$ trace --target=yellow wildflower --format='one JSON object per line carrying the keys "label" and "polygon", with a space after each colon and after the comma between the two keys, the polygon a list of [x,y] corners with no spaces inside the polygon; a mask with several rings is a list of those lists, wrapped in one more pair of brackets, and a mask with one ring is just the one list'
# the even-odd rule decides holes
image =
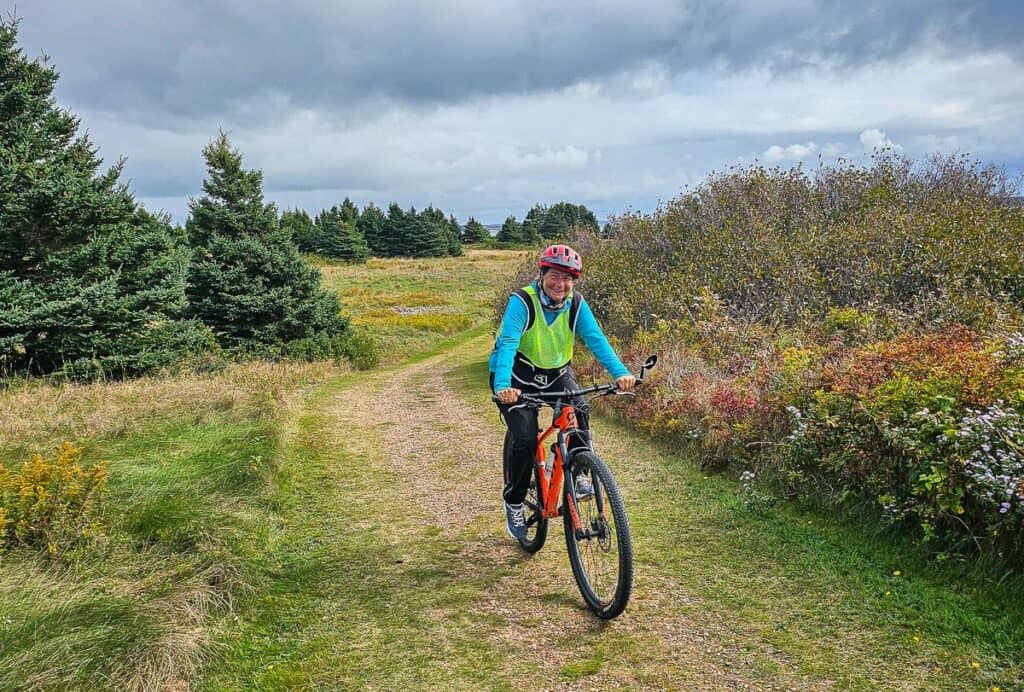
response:
{"label": "yellow wildflower", "polygon": [[901,576],[901,571],[899,570],[894,570],[892,574],[897,577]]}

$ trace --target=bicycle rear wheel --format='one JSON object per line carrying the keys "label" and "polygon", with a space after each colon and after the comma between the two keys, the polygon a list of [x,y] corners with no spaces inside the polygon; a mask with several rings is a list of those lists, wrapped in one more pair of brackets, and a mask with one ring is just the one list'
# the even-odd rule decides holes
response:
{"label": "bicycle rear wheel", "polygon": [[542,516],[542,503],[539,490],[539,471],[535,466],[533,477],[524,501],[524,507],[527,526],[527,538],[519,540],[521,547],[529,553],[534,553],[540,550],[546,541],[548,526],[548,519]]}
{"label": "bicycle rear wheel", "polygon": [[563,495],[563,510],[566,542],[573,574],[583,597],[592,611],[602,619],[612,619],[624,611],[631,595],[633,572],[633,562],[630,532],[624,505],[616,481],[605,463],[591,451],[581,450],[572,457],[573,474],[589,474],[594,490],[593,498],[575,502],[582,526],[578,534],[574,529],[568,506],[568,482]]}

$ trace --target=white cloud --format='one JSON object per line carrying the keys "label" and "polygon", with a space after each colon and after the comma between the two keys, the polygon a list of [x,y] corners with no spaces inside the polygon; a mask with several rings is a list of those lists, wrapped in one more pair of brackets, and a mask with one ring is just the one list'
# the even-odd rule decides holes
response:
{"label": "white cloud", "polygon": [[794,161],[800,161],[812,155],[817,151],[817,145],[812,141],[805,144],[794,144],[784,147],[777,145],[773,145],[763,152],[762,156],[769,162]]}
{"label": "white cloud", "polygon": [[890,139],[886,137],[886,133],[876,128],[870,128],[862,131],[858,137],[865,150],[871,152],[880,149],[889,149],[897,151],[902,150],[902,147],[896,144]]}

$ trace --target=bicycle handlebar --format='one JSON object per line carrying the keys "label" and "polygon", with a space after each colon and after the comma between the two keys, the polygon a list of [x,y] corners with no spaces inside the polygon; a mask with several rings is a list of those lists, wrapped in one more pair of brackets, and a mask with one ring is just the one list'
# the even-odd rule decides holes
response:
{"label": "bicycle handlebar", "polygon": [[[618,385],[613,382],[575,390],[565,390],[554,392],[521,393],[517,402],[533,403],[539,406],[552,403],[564,399],[570,399],[592,393],[599,393],[603,395],[618,392]],[[637,379],[637,384],[642,383],[647,370],[652,369],[657,361],[657,355],[652,353],[641,367]],[[501,403],[496,395],[492,394],[492,402]],[[630,394],[633,392],[623,392],[623,394]]]}

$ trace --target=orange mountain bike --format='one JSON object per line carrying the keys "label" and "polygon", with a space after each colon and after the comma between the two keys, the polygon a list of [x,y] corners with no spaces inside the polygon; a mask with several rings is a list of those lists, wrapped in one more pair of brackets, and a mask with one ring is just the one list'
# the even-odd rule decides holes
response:
{"label": "orange mountain bike", "polygon": [[[524,504],[527,522],[527,537],[518,541],[527,552],[534,553],[542,548],[546,539],[549,519],[562,516],[569,559],[576,582],[587,605],[601,619],[612,619],[623,612],[631,595],[633,570],[631,538],[624,504],[614,476],[603,460],[595,454],[589,436],[580,434],[572,401],[577,397],[590,398],[612,394],[624,394],[612,383],[577,390],[524,394],[519,397],[522,405],[538,408],[549,405],[553,410],[552,424],[537,438],[534,473]],[[593,495],[577,499],[575,480],[588,475],[593,487]],[[657,357],[652,354],[642,367],[636,382],[642,382],[646,371],[654,367]],[[569,456],[569,440],[574,438],[574,452]],[[553,434],[556,439],[549,445],[547,441]]]}

